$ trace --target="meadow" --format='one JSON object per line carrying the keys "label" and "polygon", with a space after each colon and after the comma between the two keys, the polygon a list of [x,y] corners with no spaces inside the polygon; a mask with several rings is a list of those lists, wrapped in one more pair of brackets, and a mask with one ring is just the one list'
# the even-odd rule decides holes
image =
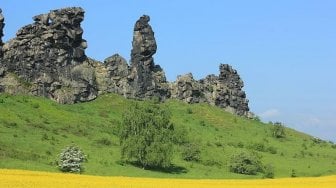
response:
{"label": "meadow", "polygon": [[[41,97],[21,96],[12,96],[1,93],[0,98],[0,169],[19,169],[37,171],[59,172],[56,161],[61,150],[72,143],[78,145],[87,156],[88,161],[84,163],[84,175],[115,176],[190,179],[261,179],[263,174],[247,175],[236,174],[229,171],[229,162],[232,155],[241,151],[255,152],[261,157],[263,164],[272,164],[274,168],[275,178],[281,178],[290,177],[294,175],[298,177],[316,177],[336,174],[336,145],[331,142],[321,140],[289,128],[285,128],[286,138],[272,138],[272,131],[273,125],[255,120],[239,117],[207,104],[187,104],[173,99],[160,104],[162,108],[167,108],[172,114],[172,118],[178,137],[172,164],[169,169],[142,169],[133,164],[124,163],[120,161],[120,149],[118,135],[118,127],[123,113],[133,101],[114,94],[104,95],[91,102],[69,105],[62,105]],[[201,152],[199,161],[184,161],[181,156],[183,144],[185,138],[199,146]]]}

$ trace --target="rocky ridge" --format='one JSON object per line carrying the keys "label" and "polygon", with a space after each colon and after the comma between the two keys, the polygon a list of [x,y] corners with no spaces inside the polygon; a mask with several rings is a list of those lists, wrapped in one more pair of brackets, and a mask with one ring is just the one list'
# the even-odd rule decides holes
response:
{"label": "rocky ridge", "polygon": [[190,103],[196,103],[203,102],[220,107],[238,115],[245,116],[250,115],[246,94],[242,89],[244,85],[242,80],[236,71],[229,64],[220,64],[220,75],[208,75],[205,79],[195,80],[191,73],[177,77],[176,81],[171,83],[167,82],[164,72],[160,66],[155,64],[153,57],[157,50],[157,46],[153,30],[149,23],[150,17],[146,15],[142,16],[136,21],[133,32],[133,38],[130,65],[124,58],[117,54],[105,59],[103,63],[92,59],[85,55],[85,50],[87,43],[82,37],[83,31],[80,25],[84,18],[84,9],[76,7],[52,10],[51,12],[33,17],[34,23],[23,27],[17,33],[15,38],[3,44],[1,40],[3,34],[4,20],[0,9],[0,91],[14,94],[21,93],[47,97],[60,103],[73,103],[94,100],[99,94],[110,93],[117,93],[127,98],[142,99],[153,98],[163,101],[170,98],[177,99]]}

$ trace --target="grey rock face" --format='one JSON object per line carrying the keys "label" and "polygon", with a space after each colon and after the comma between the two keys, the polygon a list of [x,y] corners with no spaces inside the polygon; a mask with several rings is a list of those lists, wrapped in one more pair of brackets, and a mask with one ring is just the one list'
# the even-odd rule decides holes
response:
{"label": "grey rock face", "polygon": [[4,44],[1,40],[3,34],[4,20],[0,9],[0,92],[28,94],[47,97],[61,103],[72,103],[93,100],[100,94],[109,93],[116,93],[128,98],[142,99],[151,98],[157,98],[163,100],[170,98],[184,101],[188,103],[194,103],[205,102],[243,116],[249,116],[248,100],[245,93],[242,89],[244,85],[236,70],[225,64],[220,64],[220,75],[208,75],[205,79],[195,80],[191,73],[179,76],[175,82],[170,83],[166,81],[165,73],[160,66],[155,64],[153,57],[157,50],[157,46],[153,30],[149,24],[150,18],[144,14],[134,25],[130,66],[124,58],[117,54],[105,59],[103,63],[87,57],[84,53],[88,43],[82,38],[83,31],[80,25],[84,18],[84,12],[82,8],[74,7],[50,11],[48,14],[43,14],[33,17],[34,23],[21,28],[17,33],[15,38]]}
{"label": "grey rock face", "polygon": [[150,16],[144,15],[137,21],[134,27],[133,41],[132,43],[131,60],[130,75],[128,76],[128,80],[130,84],[131,89],[127,96],[133,98],[148,98],[157,97],[161,99],[165,99],[168,95],[168,87],[165,75],[163,71],[159,65],[155,65],[154,61],[152,56],[156,53],[157,47],[156,42],[154,37],[154,33],[151,27],[148,22],[150,21]]}
{"label": "grey rock face", "polygon": [[4,34],[3,33],[3,29],[5,25],[4,20],[4,18],[2,14],[2,10],[0,7],[0,59],[2,56],[2,49],[3,43],[2,38]]}
{"label": "grey rock face", "polygon": [[[20,29],[17,33],[15,38],[3,45],[3,56],[1,60],[1,66],[5,71],[4,77],[15,77],[20,82],[27,83],[25,89],[25,93],[47,97],[52,99],[61,103],[71,103],[91,100],[97,97],[97,93],[95,86],[95,80],[93,72],[88,64],[84,62],[86,60],[85,49],[87,46],[86,42],[82,37],[83,31],[80,25],[84,18],[84,11],[82,8],[74,7],[50,11],[50,13],[38,15],[32,18],[36,22]],[[5,92],[13,92],[7,85],[3,85]]]}
{"label": "grey rock face", "polygon": [[189,74],[178,76],[176,81],[170,85],[171,93],[171,98],[179,99],[188,103],[196,103],[201,102],[202,98],[202,96],[200,84],[198,81],[194,80],[192,73],[187,73]]}
{"label": "grey rock face", "polygon": [[126,96],[130,91],[129,84],[127,79],[129,72],[129,67],[126,60],[118,54],[114,55],[104,60],[104,65],[107,71],[107,75],[109,79],[110,83],[108,87],[107,88],[107,92],[111,92],[120,94]]}
{"label": "grey rock face", "polygon": [[204,79],[198,81],[194,79],[191,73],[182,76],[178,76],[176,82],[170,84],[171,98],[182,100],[188,103],[194,103],[205,102],[218,107],[226,109],[226,110],[241,116],[247,116],[249,110],[245,92],[242,90],[243,82],[238,74],[236,70],[232,69],[231,65],[224,64],[220,64],[220,72],[219,76],[209,75]]}
{"label": "grey rock face", "polygon": [[236,70],[232,69],[230,65],[225,64],[221,64],[219,70],[220,68],[220,73],[218,79],[213,86],[213,90],[212,94],[211,103],[213,103],[217,106],[231,110],[235,113],[239,115],[246,115],[249,110],[248,103],[245,92],[242,89],[244,85],[243,81],[241,79]]}

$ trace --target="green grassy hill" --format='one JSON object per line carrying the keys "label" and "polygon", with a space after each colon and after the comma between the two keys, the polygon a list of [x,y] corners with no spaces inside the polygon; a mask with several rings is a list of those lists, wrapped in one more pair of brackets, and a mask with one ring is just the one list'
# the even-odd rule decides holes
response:
{"label": "green grassy hill", "polygon": [[89,159],[85,164],[85,174],[102,175],[125,176],[192,178],[258,178],[262,175],[252,176],[236,174],[229,172],[228,163],[231,156],[242,150],[252,150],[261,155],[264,164],[273,164],[275,168],[275,177],[290,177],[294,168],[297,176],[317,176],[331,174],[336,174],[336,148],[334,144],[320,140],[288,128],[286,130],[286,138],[278,139],[272,137],[272,129],[273,125],[235,116],[220,109],[206,104],[196,104],[190,105],[179,101],[171,100],[161,104],[162,108],[168,108],[171,112],[176,131],[181,135],[186,135],[188,139],[198,143],[201,149],[201,162],[187,162],[181,159],[181,146],[175,145],[176,151],[174,155],[173,166],[169,172],[142,169],[132,165],[120,163],[120,151],[118,135],[118,127],[120,123],[122,114],[131,101],[114,94],[105,95],[92,102],[70,105],[62,105],[43,98],[24,96],[11,96],[1,93],[0,98],[0,168],[10,168],[49,171],[58,171],[54,161],[63,148],[73,143],[80,146]]}

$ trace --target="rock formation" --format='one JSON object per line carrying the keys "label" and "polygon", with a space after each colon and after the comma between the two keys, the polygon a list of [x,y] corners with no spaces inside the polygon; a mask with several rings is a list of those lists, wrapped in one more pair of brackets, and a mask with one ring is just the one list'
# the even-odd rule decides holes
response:
{"label": "rock formation", "polygon": [[88,44],[82,37],[83,31],[80,25],[84,18],[84,12],[82,8],[74,7],[50,11],[48,14],[43,14],[33,17],[34,23],[21,28],[17,33],[15,38],[3,44],[1,40],[4,20],[0,9],[0,91],[14,94],[21,93],[47,97],[61,103],[73,103],[94,100],[99,94],[110,93],[116,93],[128,98],[142,99],[153,98],[163,100],[170,98],[177,99],[190,103],[205,102],[225,109],[233,113],[244,116],[249,115],[248,101],[243,90],[243,82],[237,72],[230,65],[220,64],[220,76],[210,75],[200,80],[195,80],[191,73],[178,77],[176,81],[171,83],[166,81],[165,73],[160,66],[155,64],[153,57],[157,50],[157,46],[153,30],[149,24],[150,18],[144,14],[135,24],[133,36],[130,66],[124,58],[117,54],[107,58],[102,63],[86,56],[84,51]]}
{"label": "rock formation", "polygon": [[189,73],[185,75],[180,75],[178,76],[176,81],[175,82],[170,84],[171,98],[178,99],[184,101],[188,103],[196,103],[201,102],[204,96],[201,96],[201,86],[199,82],[195,80],[194,79],[192,73]]}
{"label": "rock formation", "polygon": [[132,89],[131,93],[127,94],[128,97],[137,98],[148,98],[157,97],[163,99],[167,98],[168,91],[168,87],[166,83],[166,78],[164,73],[160,66],[154,64],[153,56],[156,52],[157,46],[154,36],[154,32],[148,22],[150,21],[150,16],[144,15],[135,23],[134,30],[131,55],[131,62],[130,73],[128,77],[129,82]]}
{"label": "rock formation", "polygon": [[178,76],[177,81],[176,81],[170,85],[171,94],[171,98],[175,98],[184,101],[188,103],[194,103],[205,102],[210,104],[216,106],[223,108],[233,113],[240,115],[248,115],[249,108],[248,105],[248,100],[246,99],[246,95],[242,88],[244,86],[243,82],[238,74],[236,70],[232,69],[231,65],[224,64],[220,64],[220,76],[209,75],[204,79],[198,81],[194,79],[192,74],[190,73],[182,76]]}
{"label": "rock formation", "polygon": [[[0,9],[0,59],[2,56],[2,48],[3,44],[2,40],[3,34],[3,29],[5,25],[4,22],[4,18],[2,14],[2,9]],[[1,75],[1,71],[0,73]]]}
{"label": "rock formation", "polygon": [[87,101],[96,98],[97,94],[95,87],[95,81],[93,73],[89,66],[84,63],[86,56],[84,50],[87,46],[86,41],[82,39],[83,31],[80,24],[84,18],[84,12],[82,8],[74,7],[50,11],[50,13],[38,15],[32,18],[36,22],[20,29],[17,33],[15,38],[6,43],[3,47],[3,56],[1,60],[1,65],[4,70],[3,78],[0,82],[3,91],[11,93],[16,93],[20,92],[47,97],[61,103],[72,103],[82,101]]}

